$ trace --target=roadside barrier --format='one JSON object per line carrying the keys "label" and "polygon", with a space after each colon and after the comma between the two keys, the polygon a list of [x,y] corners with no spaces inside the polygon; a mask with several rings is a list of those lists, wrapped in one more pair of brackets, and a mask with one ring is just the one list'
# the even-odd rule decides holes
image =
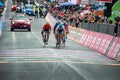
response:
{"label": "roadside barrier", "polygon": [[104,36],[97,50],[99,50],[97,51],[103,54],[105,54],[110,44],[113,39],[113,36],[107,35],[108,34],[103,34]]}
{"label": "roadside barrier", "polygon": [[89,46],[90,46],[94,36],[94,34],[93,36],[94,32],[87,31],[87,37],[85,42],[84,45],[85,46],[89,48]]}
{"label": "roadside barrier", "polygon": [[54,26],[57,20],[51,15],[52,14],[48,12],[45,18],[47,21],[48,22],[49,22],[52,27]]}
{"label": "roadside barrier", "polygon": [[97,40],[99,34],[96,32],[94,32],[93,36],[94,36],[92,41],[89,47],[90,49],[94,49],[94,45],[96,44]]}
{"label": "roadside barrier", "polygon": [[[77,30],[75,27],[71,27],[70,25],[71,29],[70,28],[69,33],[68,38],[69,38],[74,41],[78,43],[80,43],[78,41],[80,40],[76,37],[78,37],[77,34],[78,31]],[[77,36],[74,36],[75,35]]]}
{"label": "roadside barrier", "polygon": [[120,50],[120,38],[118,37],[116,37],[113,42],[110,48],[109,49],[107,56],[114,59],[115,58],[116,58]]}
{"label": "roadside barrier", "polygon": [[106,34],[95,32],[86,30],[79,28],[77,28],[69,26],[69,30],[70,28],[69,32],[70,32],[68,36],[68,38],[69,38],[74,41],[84,46],[97,51],[98,52],[105,55],[106,56],[107,56],[113,59],[116,59],[116,57],[118,53],[120,50],[120,38],[118,38],[118,37],[114,39],[114,36],[113,36]]}
{"label": "roadside barrier", "polygon": [[81,46],[82,44],[83,46],[88,36],[89,32],[90,31],[84,30],[82,30],[82,34],[83,33],[81,40],[80,41]]}
{"label": "roadside barrier", "polygon": [[94,44],[92,49],[98,51],[98,48],[101,43],[102,40],[104,36],[104,34],[100,33],[95,33],[97,34],[96,38],[97,37],[95,44]]}

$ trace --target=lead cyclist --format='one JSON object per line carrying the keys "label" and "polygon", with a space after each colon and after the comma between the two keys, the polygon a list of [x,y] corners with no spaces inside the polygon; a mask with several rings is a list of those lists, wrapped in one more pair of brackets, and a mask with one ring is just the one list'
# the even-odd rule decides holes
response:
{"label": "lead cyclist", "polygon": [[55,30],[55,33],[57,37],[57,41],[56,44],[60,44],[61,42],[62,40],[63,42],[64,37],[66,34],[65,26],[61,23],[60,23]]}

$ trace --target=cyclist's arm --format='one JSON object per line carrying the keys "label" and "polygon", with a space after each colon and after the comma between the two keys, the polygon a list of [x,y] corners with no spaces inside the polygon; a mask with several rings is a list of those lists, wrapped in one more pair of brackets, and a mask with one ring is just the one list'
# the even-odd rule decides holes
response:
{"label": "cyclist's arm", "polygon": [[51,33],[51,26],[49,26],[50,31]]}
{"label": "cyclist's arm", "polygon": [[53,33],[55,33],[55,28],[56,30],[57,23],[55,23],[55,25],[53,27]]}
{"label": "cyclist's arm", "polygon": [[45,26],[45,24],[42,29],[41,34],[43,35],[44,30]]}
{"label": "cyclist's arm", "polygon": [[58,25],[55,30],[55,33],[57,33],[58,29]]}
{"label": "cyclist's arm", "polygon": [[64,24],[63,27],[64,33],[66,36],[66,30]]}

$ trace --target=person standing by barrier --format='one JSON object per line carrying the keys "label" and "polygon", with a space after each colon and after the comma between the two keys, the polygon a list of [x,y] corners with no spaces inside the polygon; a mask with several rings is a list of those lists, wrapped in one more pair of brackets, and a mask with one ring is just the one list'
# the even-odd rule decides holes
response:
{"label": "person standing by barrier", "polygon": [[114,32],[114,36],[117,37],[118,35],[118,28],[120,24],[119,25],[120,19],[119,17],[116,17],[115,19],[115,23]]}

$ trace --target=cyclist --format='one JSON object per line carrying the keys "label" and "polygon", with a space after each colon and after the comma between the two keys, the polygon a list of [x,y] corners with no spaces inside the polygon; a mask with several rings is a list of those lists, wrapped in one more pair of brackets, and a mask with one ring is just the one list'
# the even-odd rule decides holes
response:
{"label": "cyclist", "polygon": [[57,38],[57,43],[55,44],[60,44],[64,37],[64,36],[66,33],[64,25],[61,23],[56,27],[55,32],[55,34]]}
{"label": "cyclist", "polygon": [[55,37],[57,41],[57,35],[55,34],[55,30],[57,27],[61,22],[59,19],[56,24],[55,24],[53,29],[53,33],[55,36]]}
{"label": "cyclist", "polygon": [[69,23],[65,22],[63,24],[65,28],[66,32],[66,37],[69,32],[68,24]]}
{"label": "cyclist", "polygon": [[55,30],[57,27],[61,22],[59,19],[55,25],[54,24],[53,32],[55,35]]}
{"label": "cyclist", "polygon": [[45,36],[43,35],[45,31],[46,33],[47,31],[47,35],[46,44],[48,44],[49,37],[51,30],[51,25],[47,22],[46,22],[43,27],[42,31],[41,32],[43,38]]}
{"label": "cyclist", "polygon": [[65,30],[65,35],[64,33],[62,43],[64,44],[67,38],[67,34],[69,33],[68,24],[67,22],[63,22],[63,23]]}

